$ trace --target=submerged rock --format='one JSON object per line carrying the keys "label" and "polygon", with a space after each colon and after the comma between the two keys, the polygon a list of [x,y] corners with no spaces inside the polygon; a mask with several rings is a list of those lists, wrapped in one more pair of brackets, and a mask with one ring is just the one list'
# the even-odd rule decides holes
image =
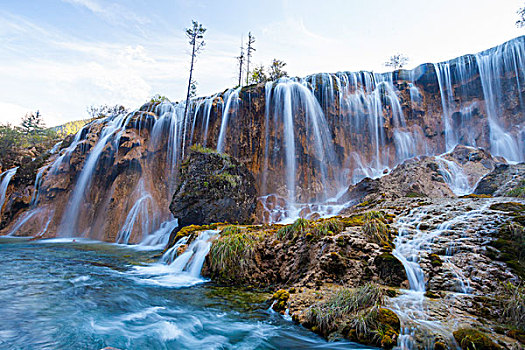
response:
{"label": "submerged rock", "polygon": [[247,168],[230,156],[200,147],[192,147],[188,156],[180,168],[178,186],[173,196],[170,209],[174,216],[178,218],[180,227],[191,225],[202,225],[216,222],[247,223],[251,222],[256,206],[257,194],[254,177]]}

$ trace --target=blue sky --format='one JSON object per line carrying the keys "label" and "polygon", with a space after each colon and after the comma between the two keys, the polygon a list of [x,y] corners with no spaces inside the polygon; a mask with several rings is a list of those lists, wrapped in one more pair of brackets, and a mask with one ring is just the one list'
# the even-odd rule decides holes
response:
{"label": "blue sky", "polygon": [[87,117],[86,106],[105,104],[123,104],[129,108],[136,108],[157,92],[178,101],[184,98],[189,64],[189,50],[183,31],[195,18],[208,28],[206,35],[207,46],[197,61],[195,77],[198,82],[198,95],[208,95],[235,85],[237,70],[235,57],[239,54],[240,39],[250,31],[256,36],[253,64],[268,64],[274,57],[288,62],[287,71],[294,76],[304,76],[312,73],[365,70],[384,71],[383,62],[392,54],[402,52],[410,58],[409,67],[428,62],[435,62],[486,49],[525,33],[525,29],[515,28],[516,10],[525,3],[517,0],[436,0],[432,1],[410,0],[323,0],[207,1],[173,0],[142,1],[134,0],[0,0],[0,121],[16,124],[27,111],[40,110],[49,126]]}

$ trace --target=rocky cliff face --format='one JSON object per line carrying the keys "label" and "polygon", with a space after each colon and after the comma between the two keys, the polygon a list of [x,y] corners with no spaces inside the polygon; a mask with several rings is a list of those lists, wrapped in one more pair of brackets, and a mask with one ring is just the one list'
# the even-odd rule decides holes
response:
{"label": "rocky cliff face", "polygon": [[[335,200],[349,186],[366,177],[377,177],[413,156],[434,155],[449,151],[457,144],[480,147],[510,161],[523,161],[525,152],[525,61],[525,39],[521,37],[489,50],[438,64],[427,64],[410,71],[403,70],[382,74],[363,72],[313,75],[303,79],[287,79],[230,90],[210,97],[192,100],[189,115],[183,115],[184,106],[177,104],[147,104],[127,116],[113,116],[87,125],[40,168],[34,184],[8,188],[3,213],[3,234],[49,236],[81,236],[125,243],[137,242],[172,219],[168,206],[177,185],[178,167],[191,145],[198,144],[225,152],[242,162],[254,176],[260,201],[258,208],[259,221],[287,220],[302,215],[334,214],[345,206]],[[34,194],[38,198],[21,208],[14,205],[16,193]]]}

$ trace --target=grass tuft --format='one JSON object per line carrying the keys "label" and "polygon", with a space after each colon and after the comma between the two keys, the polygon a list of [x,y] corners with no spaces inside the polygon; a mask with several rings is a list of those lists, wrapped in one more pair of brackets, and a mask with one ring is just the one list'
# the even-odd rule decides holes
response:
{"label": "grass tuft", "polygon": [[363,231],[370,241],[374,242],[380,245],[390,247],[392,244],[392,236],[383,213],[375,211],[370,211],[364,214],[364,220]]}

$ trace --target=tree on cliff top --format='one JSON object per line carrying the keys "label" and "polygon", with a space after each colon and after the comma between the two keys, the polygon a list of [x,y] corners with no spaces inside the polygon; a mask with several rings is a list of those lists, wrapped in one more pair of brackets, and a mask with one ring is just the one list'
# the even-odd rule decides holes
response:
{"label": "tree on cliff top", "polygon": [[525,6],[521,8],[517,11],[518,16],[518,20],[516,22],[516,26],[520,28],[521,28],[525,27]]}
{"label": "tree on cliff top", "polygon": [[255,37],[249,31],[248,36],[248,40],[246,49],[247,57],[247,64],[246,73],[247,71],[246,78],[246,84],[249,84],[250,76],[250,64],[252,52],[257,50],[252,46],[255,42]]}
{"label": "tree on cliff top", "polygon": [[393,69],[394,70],[400,69],[404,67],[409,60],[409,58],[402,54],[396,54],[392,56],[384,63],[385,66]]}
{"label": "tree on cliff top", "polygon": [[195,60],[197,56],[204,47],[205,43],[203,39],[204,35],[207,29],[200,24],[196,21],[192,20],[192,27],[186,29],[186,35],[189,40],[189,43],[192,47],[190,71],[187,89],[186,103],[185,105],[184,116],[188,114],[189,103],[192,91],[192,85],[196,88],[195,83],[192,76],[193,73]]}
{"label": "tree on cliff top", "polygon": [[244,61],[245,58],[244,53],[244,47],[241,39],[241,43],[240,50],[241,48],[240,54],[241,55],[237,57],[237,59],[239,63],[239,71],[238,82],[238,86],[242,86],[242,76]]}
{"label": "tree on cliff top", "polygon": [[45,124],[39,111],[36,111],[36,113],[27,113],[22,119],[21,126],[21,130],[25,135],[37,134],[41,132],[45,128]]}
{"label": "tree on cliff top", "polygon": [[264,66],[262,64],[254,68],[250,76],[250,82],[253,83],[257,84],[267,82],[268,78],[265,72]]}
{"label": "tree on cliff top", "polygon": [[269,79],[272,80],[276,80],[282,77],[286,77],[288,76],[287,72],[282,69],[286,66],[286,63],[282,61],[274,58],[271,64],[268,69]]}

